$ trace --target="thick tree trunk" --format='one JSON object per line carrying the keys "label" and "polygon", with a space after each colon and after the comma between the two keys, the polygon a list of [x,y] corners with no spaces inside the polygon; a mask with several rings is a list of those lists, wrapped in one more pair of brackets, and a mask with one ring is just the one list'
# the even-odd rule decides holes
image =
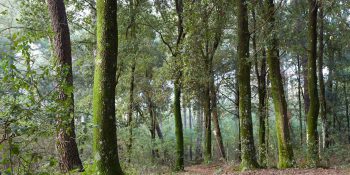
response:
{"label": "thick tree trunk", "polygon": [[184,5],[182,0],[175,0],[175,4],[177,17],[177,36],[175,52],[170,49],[175,60],[175,65],[176,63],[177,69],[175,70],[174,91],[174,114],[175,124],[176,146],[176,155],[175,170],[178,171],[183,171],[184,169],[184,144],[183,129],[181,113],[181,80],[182,76],[181,63],[182,62],[177,59],[181,59],[179,49],[180,51],[180,45],[184,37],[183,14],[183,7]]}
{"label": "thick tree trunk", "polygon": [[239,99],[239,110],[241,134],[242,156],[241,166],[242,170],[258,168],[255,149],[253,135],[253,131],[251,111],[251,95],[250,78],[250,74],[251,64],[249,60],[249,37],[248,23],[247,4],[247,0],[237,0],[238,11],[237,15],[238,19],[238,62],[239,68],[238,72],[239,92],[240,90]]}
{"label": "thick tree trunk", "polygon": [[54,51],[57,62],[59,81],[59,94],[58,101],[62,102],[65,106],[61,113],[57,117],[57,140],[56,145],[59,157],[59,162],[60,170],[64,173],[76,168],[83,170],[82,163],[80,159],[76,142],[76,139],[74,123],[74,97],[73,92],[65,92],[64,88],[65,89],[69,88],[73,88],[72,60],[71,53],[71,46],[69,29],[67,19],[64,2],[63,0],[48,0],[48,5],[51,21],[52,27],[55,34],[54,41]]}
{"label": "thick tree trunk", "polygon": [[316,0],[308,0],[309,4],[309,13],[308,36],[309,44],[308,73],[308,88],[310,100],[310,105],[307,117],[307,134],[308,156],[308,163],[310,167],[316,167],[318,164],[318,145],[317,126],[317,122],[319,110],[319,102],[317,84],[317,73],[316,75],[317,69],[316,67],[317,53],[317,4]]}
{"label": "thick tree trunk", "polygon": [[[278,146],[278,158],[279,156],[278,164],[278,168],[282,169],[292,167],[294,163],[293,157],[293,153],[290,136],[289,129],[288,120],[289,122],[288,116],[287,105],[285,95],[280,67],[280,64],[278,52],[278,42],[276,38],[276,34],[272,33],[270,36],[273,38],[268,38],[267,55],[267,61],[269,68],[269,75],[271,83],[271,92],[273,99],[276,118],[276,126]],[[273,0],[265,0],[267,11],[266,18],[269,23],[269,27],[268,31],[273,32],[275,27],[275,9],[274,5]]]}
{"label": "thick tree trunk", "polygon": [[118,48],[117,35],[117,0],[97,0],[97,56],[95,60],[94,86],[93,91],[93,110],[94,136],[93,140],[94,154],[94,158],[97,172],[102,175],[123,174],[119,163],[117,141],[115,110],[115,90],[117,55]]}

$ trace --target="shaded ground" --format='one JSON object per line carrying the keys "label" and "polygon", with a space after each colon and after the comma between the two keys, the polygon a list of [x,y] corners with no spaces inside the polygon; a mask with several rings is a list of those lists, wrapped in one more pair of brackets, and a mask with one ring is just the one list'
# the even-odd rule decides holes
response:
{"label": "shaded ground", "polygon": [[263,169],[252,171],[243,172],[243,173],[233,169],[233,168],[227,165],[213,164],[209,165],[196,165],[190,166],[185,168],[185,172],[181,173],[178,174],[183,175],[212,175],[216,174],[221,175],[271,175],[350,175],[350,169],[337,169],[333,168],[327,169],[320,168],[314,169],[300,169],[296,168],[283,170],[271,169]]}

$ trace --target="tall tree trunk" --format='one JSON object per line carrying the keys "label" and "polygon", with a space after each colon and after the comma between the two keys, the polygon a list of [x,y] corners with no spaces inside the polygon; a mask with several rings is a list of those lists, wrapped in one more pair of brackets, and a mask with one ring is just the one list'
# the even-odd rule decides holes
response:
{"label": "tall tree trunk", "polygon": [[253,135],[253,131],[251,111],[251,95],[250,78],[250,74],[251,64],[249,60],[249,34],[248,25],[247,0],[238,0],[238,11],[237,15],[238,19],[238,62],[239,68],[238,72],[239,92],[240,90],[239,99],[239,110],[240,122],[241,134],[242,156],[241,166],[242,170],[258,168],[255,149]]}
{"label": "tall tree trunk", "polygon": [[203,131],[202,133],[203,119],[202,121],[203,117],[202,111],[201,109],[201,105],[198,105],[197,118],[197,126],[196,130],[197,136],[196,141],[195,156],[195,160],[198,161],[200,160],[202,156],[200,155],[202,155],[201,146],[202,139],[202,135]]}
{"label": "tall tree trunk", "polygon": [[[206,81],[205,84],[203,98],[203,105],[205,120],[205,135],[204,154],[204,161],[207,163],[211,161],[211,118],[210,99],[210,87],[209,81]],[[207,68],[206,70],[208,70]]]}
{"label": "tall tree trunk", "polygon": [[325,88],[323,76],[323,65],[324,45],[323,40],[324,32],[324,22],[323,5],[321,0],[320,2],[320,13],[319,11],[320,25],[319,44],[318,66],[318,77],[319,81],[320,99],[320,112],[322,124],[322,149],[325,149],[326,147],[326,135],[328,135],[327,116],[327,111],[325,95]]}
{"label": "tall tree trunk", "polygon": [[[252,38],[253,50],[254,54],[255,68],[255,72],[257,77],[258,85],[258,93],[259,105],[258,109],[259,127],[259,144],[258,148],[259,156],[259,163],[261,167],[266,167],[266,127],[265,123],[266,119],[266,104],[265,106],[266,98],[266,57],[265,50],[263,50],[263,56],[262,61],[258,60],[258,54],[256,40],[257,40],[256,15],[256,4],[252,5],[254,6],[252,10],[253,24],[253,30],[254,32]],[[262,72],[259,72],[259,65],[261,65],[260,70]]]}
{"label": "tall tree trunk", "polygon": [[[267,55],[267,62],[270,70],[269,75],[271,83],[271,91],[273,99],[276,118],[276,126],[278,146],[278,153],[279,157],[278,164],[278,168],[288,168],[293,166],[294,162],[293,157],[293,153],[290,136],[289,129],[288,120],[289,122],[288,115],[287,106],[283,84],[282,77],[280,69],[280,64],[278,52],[278,42],[276,38],[276,34],[272,33],[270,36],[273,38],[268,38]],[[275,31],[275,9],[274,5],[273,0],[265,0],[267,10],[266,17],[267,21],[269,21],[269,27],[268,31],[272,32]]]}
{"label": "tall tree trunk", "polygon": [[308,73],[308,88],[310,100],[310,105],[307,117],[307,134],[308,156],[308,163],[310,167],[316,167],[318,164],[318,149],[317,122],[319,110],[319,102],[317,84],[317,73],[316,75],[317,69],[316,67],[317,53],[317,4],[316,0],[308,0],[309,4],[309,11],[308,38],[309,44]]}
{"label": "tall tree trunk", "polygon": [[184,168],[184,147],[183,128],[181,116],[181,100],[180,102],[181,96],[181,89],[180,78],[178,75],[174,83],[174,111],[175,125],[176,145],[176,161],[175,170],[180,171],[182,171]]}
{"label": "tall tree trunk", "polygon": [[174,90],[174,114],[175,124],[176,146],[176,151],[177,157],[176,155],[175,170],[178,171],[183,171],[184,169],[184,146],[183,129],[181,113],[181,88],[182,88],[181,84],[182,72],[181,67],[182,69],[181,61],[177,60],[182,58],[181,57],[181,53],[179,51],[181,46],[180,45],[185,36],[184,32],[183,15],[183,7],[184,5],[182,0],[175,0],[175,4],[177,17],[177,36],[175,52],[171,49],[172,54],[175,60],[175,63],[177,67],[175,71]]}
{"label": "tall tree trunk", "polygon": [[297,64],[298,80],[298,110],[299,126],[300,137],[300,141],[301,147],[303,144],[303,125],[302,112],[302,108],[301,97],[302,93],[301,90],[302,92],[301,81],[301,70],[300,57],[298,54],[297,59]]}
{"label": "tall tree trunk", "polygon": [[[328,77],[326,85],[327,85],[327,91],[329,95],[326,96],[327,103],[328,105],[326,106],[327,108],[326,112],[327,111],[329,116],[333,115],[334,107],[333,92],[333,74],[335,70],[334,63],[334,51],[332,45],[333,44],[329,44],[329,53],[328,70],[329,70]],[[325,138],[325,147],[328,148],[330,148],[329,147],[333,141],[333,138],[329,138],[332,133],[330,129],[332,125],[332,121],[330,117],[328,118],[330,119],[326,120],[328,128],[328,132],[324,133],[326,134],[324,140]]]}
{"label": "tall tree trunk", "polygon": [[133,113],[134,97],[134,82],[135,74],[136,62],[136,58],[133,58],[132,64],[131,67],[130,77],[129,96],[128,108],[127,119],[127,124],[129,135],[129,139],[127,145],[127,151],[128,155],[127,158],[127,162],[130,163],[132,151],[133,133],[133,124],[132,117]]}
{"label": "tall tree trunk", "polygon": [[57,62],[59,81],[59,95],[58,100],[63,104],[65,109],[57,116],[57,140],[56,145],[59,157],[59,162],[60,170],[64,173],[76,168],[83,170],[82,163],[79,156],[76,140],[74,121],[74,97],[73,92],[67,92],[63,89],[73,88],[73,81],[72,64],[71,49],[70,34],[67,20],[67,16],[63,0],[48,0],[48,7],[50,15],[52,27],[55,34],[54,41],[54,51]]}
{"label": "tall tree trunk", "polygon": [[[303,70],[303,90],[304,88],[303,94],[304,106],[304,110],[305,116],[307,115],[309,108],[310,104],[310,100],[308,86],[309,82],[308,79],[309,79],[307,73],[308,75],[307,59],[308,61],[307,57],[304,56],[302,59],[301,66]],[[306,116],[305,119],[307,118]]]}
{"label": "tall tree trunk", "polygon": [[[134,81],[135,77],[136,59],[136,55],[133,55],[130,70],[129,98],[127,116],[127,124],[129,135],[127,146],[127,154],[128,154],[127,158],[127,162],[130,163],[131,159],[132,150],[133,134],[133,118],[134,94],[134,88],[135,84]],[[130,20],[130,24],[128,25],[127,32],[127,38],[131,43],[130,42],[131,47],[130,52],[136,52],[136,47],[137,47],[135,43],[136,35],[136,22],[135,24],[136,18],[136,5],[133,0],[129,0]]]}
{"label": "tall tree trunk", "polygon": [[182,94],[182,98],[183,96],[182,100],[182,104],[183,118],[183,128],[186,129],[187,125],[187,113],[185,112],[187,112],[186,108],[185,99],[185,94]]}
{"label": "tall tree trunk", "polygon": [[266,162],[267,164],[266,157],[267,150],[266,143],[266,115],[267,117],[266,110],[267,110],[266,105],[266,73],[267,75],[266,68],[266,57],[265,50],[263,50],[263,58],[261,62],[260,74],[257,74],[258,78],[258,87],[259,105],[258,109],[259,119],[259,146],[260,164],[262,167],[266,167]]}
{"label": "tall tree trunk", "polygon": [[[238,73],[238,66],[236,66],[235,84],[236,87],[235,88],[236,92],[235,97],[235,103],[236,117],[238,120],[238,160],[240,163],[242,159],[241,158],[241,130],[240,123],[239,106],[239,90]],[[235,60],[238,61],[238,60],[239,59]]]}
{"label": "tall tree trunk", "polygon": [[193,144],[193,136],[192,131],[193,133],[192,126],[192,107],[190,102],[189,105],[190,105],[188,109],[189,115],[189,124],[190,134],[190,138],[189,153],[189,157],[192,162],[193,159],[193,154],[192,150]]}
{"label": "tall tree trunk", "polygon": [[347,85],[346,87],[347,83],[345,81],[344,83],[344,89],[345,101],[346,115],[347,123],[348,139],[349,145],[350,143],[350,122],[349,109],[349,105],[347,90]]}
{"label": "tall tree trunk", "polygon": [[[156,137],[157,126],[157,122],[155,112],[154,106],[149,94],[147,94],[147,99],[148,107],[148,111],[151,121],[151,125],[150,129],[151,135],[152,144],[154,144]],[[158,155],[158,151],[157,149],[153,149],[153,146],[152,148],[152,159],[154,160]]]}
{"label": "tall tree trunk", "polygon": [[117,55],[118,48],[117,31],[117,0],[97,0],[97,56],[95,60],[94,86],[93,91],[93,122],[95,126],[94,131],[93,145],[94,149],[94,158],[96,166],[96,170],[102,175],[123,174],[122,170],[119,163],[117,143],[115,108],[115,90]]}
{"label": "tall tree trunk", "polygon": [[221,158],[225,160],[226,160],[225,148],[224,147],[221,130],[220,128],[218,111],[217,106],[217,96],[215,84],[214,80],[214,76],[212,73],[211,80],[211,86],[210,91],[211,99],[212,105],[211,103],[212,110],[214,129],[214,133],[219,150]]}

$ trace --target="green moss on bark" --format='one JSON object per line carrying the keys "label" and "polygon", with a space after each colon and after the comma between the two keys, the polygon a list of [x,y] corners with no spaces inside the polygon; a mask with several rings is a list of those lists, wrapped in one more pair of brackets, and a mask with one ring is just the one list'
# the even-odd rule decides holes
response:
{"label": "green moss on bark", "polygon": [[176,145],[176,154],[175,171],[183,171],[184,169],[184,147],[183,128],[181,114],[181,100],[180,102],[181,95],[181,91],[180,78],[178,77],[176,77],[174,84],[174,113],[175,125]]}
{"label": "green moss on bark", "polygon": [[268,26],[268,30],[271,34],[269,36],[272,38],[268,38],[267,55],[267,60],[270,71],[269,76],[271,83],[271,94],[272,94],[275,113],[276,119],[277,143],[278,143],[278,168],[282,169],[292,167],[294,164],[293,152],[291,142],[288,123],[288,117],[287,106],[280,69],[280,65],[278,52],[276,34],[271,33],[274,29],[275,23],[275,9],[274,5],[273,0],[265,0],[266,14],[266,19],[269,23]]}
{"label": "green moss on bark", "polygon": [[309,0],[309,17],[308,32],[309,47],[308,70],[308,89],[310,100],[310,105],[307,117],[307,144],[308,148],[307,151],[308,163],[309,167],[317,167],[318,163],[318,143],[317,124],[319,109],[319,102],[317,84],[317,70],[316,66],[317,54],[317,27],[316,29],[317,23],[317,4],[316,0]]}
{"label": "green moss on bark", "polygon": [[254,169],[258,167],[258,165],[256,157],[256,153],[254,145],[253,132],[252,120],[251,111],[251,95],[250,78],[250,74],[251,64],[249,60],[249,34],[248,25],[247,2],[244,0],[237,0],[238,10],[238,63],[239,69],[238,67],[239,101],[240,130],[241,132],[241,167],[242,171],[249,169]]}
{"label": "green moss on bark", "polygon": [[117,0],[97,0],[97,56],[95,60],[94,86],[93,89],[93,121],[95,126],[93,136],[94,159],[96,167],[97,174],[104,175],[116,175],[123,174],[119,162],[117,144],[115,109],[115,90],[117,55]]}

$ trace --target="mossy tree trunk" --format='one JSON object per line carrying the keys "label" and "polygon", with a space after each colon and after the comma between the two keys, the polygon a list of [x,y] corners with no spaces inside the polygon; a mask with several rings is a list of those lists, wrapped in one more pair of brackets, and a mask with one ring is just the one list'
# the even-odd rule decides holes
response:
{"label": "mossy tree trunk", "polygon": [[316,0],[308,0],[309,4],[309,9],[308,40],[309,41],[308,48],[309,53],[308,62],[308,88],[310,100],[310,105],[307,117],[307,130],[308,162],[309,167],[316,167],[318,164],[318,141],[317,126],[317,122],[319,110],[319,103],[317,83],[317,69],[316,69],[317,51],[317,4]]}
{"label": "mossy tree trunk", "polygon": [[278,144],[278,168],[282,169],[292,167],[294,163],[293,157],[293,153],[290,136],[289,130],[287,105],[283,86],[283,82],[281,73],[280,68],[280,64],[278,50],[278,42],[275,33],[271,33],[275,30],[275,9],[274,5],[273,0],[265,0],[266,15],[266,19],[268,22],[268,30],[270,32],[267,44],[267,61],[269,68],[269,76],[271,84],[271,92],[273,100],[276,119],[277,142]]}
{"label": "mossy tree trunk", "polygon": [[93,122],[95,126],[94,131],[93,145],[94,155],[94,159],[96,167],[96,173],[103,175],[110,175],[123,174],[119,163],[117,141],[115,110],[115,93],[116,75],[117,53],[118,49],[117,32],[117,0],[97,0],[97,56],[95,60],[94,86],[93,89]]}
{"label": "mossy tree trunk", "polygon": [[55,34],[54,41],[54,55],[57,60],[57,70],[59,78],[59,94],[58,101],[63,104],[62,111],[57,117],[57,140],[56,145],[58,153],[60,170],[65,173],[76,168],[83,170],[81,159],[80,160],[76,139],[74,121],[74,98],[73,91],[68,92],[63,89],[73,89],[73,81],[72,64],[71,47],[70,34],[67,20],[67,16],[63,0],[47,0],[51,21],[52,27]]}
{"label": "mossy tree trunk", "polygon": [[253,136],[253,131],[251,111],[251,97],[250,76],[251,64],[249,60],[249,40],[250,36],[248,28],[247,0],[237,0],[238,12],[237,11],[238,23],[238,62],[239,70],[238,68],[239,96],[239,111],[240,121],[241,143],[241,160],[241,168],[243,171],[249,169],[253,169],[259,167],[257,162]]}

